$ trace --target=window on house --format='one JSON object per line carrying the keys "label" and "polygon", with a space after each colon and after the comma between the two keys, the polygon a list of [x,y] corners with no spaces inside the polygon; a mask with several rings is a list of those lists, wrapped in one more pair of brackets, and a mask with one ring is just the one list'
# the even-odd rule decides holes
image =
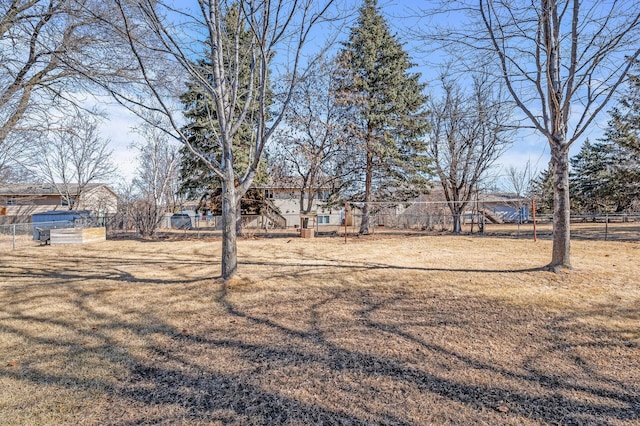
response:
{"label": "window on house", "polygon": [[264,193],[265,200],[266,199],[272,199],[274,198],[274,194],[273,190],[267,189],[266,189]]}
{"label": "window on house", "polygon": [[18,205],[18,201],[17,197],[7,197],[6,200],[6,205],[9,206],[13,206]]}
{"label": "window on house", "polygon": [[317,194],[318,201],[319,200],[328,200],[331,192],[330,190],[319,190]]}
{"label": "window on house", "polygon": [[330,215],[320,215],[318,216],[317,217],[317,223],[320,225],[325,224],[329,224]]}
{"label": "window on house", "polygon": [[75,199],[75,197],[61,197],[61,206],[66,207],[68,207],[74,203]]}

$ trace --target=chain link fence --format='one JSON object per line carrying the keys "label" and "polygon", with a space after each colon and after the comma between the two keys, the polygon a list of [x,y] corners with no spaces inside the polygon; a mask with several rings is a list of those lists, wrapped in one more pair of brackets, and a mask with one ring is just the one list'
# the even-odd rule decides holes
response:
{"label": "chain link fence", "polygon": [[0,224],[0,251],[17,249],[27,247],[34,247],[47,244],[51,229],[67,229],[71,228],[78,229],[84,229],[104,226],[104,218],[79,217],[72,220],[41,221],[33,222],[11,223]]}
{"label": "chain link fence", "polygon": [[27,246],[34,246],[38,243],[34,241],[32,231],[32,225],[30,224],[19,223],[17,224],[0,225],[0,248],[5,250],[8,249],[15,249]]}
{"label": "chain link fence", "polygon": [[0,226],[0,250],[15,249],[26,247],[34,247],[46,243],[39,240],[41,230],[45,230],[65,228],[72,228],[82,225],[76,224],[72,221],[56,221],[54,222],[22,223],[6,224]]}
{"label": "chain link fence", "polygon": [[[105,226],[108,239],[123,238],[135,238],[140,237],[134,216],[121,214],[102,218],[98,221],[66,221],[4,224],[0,225],[0,250],[9,250],[27,247],[36,247],[43,244],[38,238],[38,228],[45,229]],[[571,234],[573,239],[632,241],[640,241],[640,213],[622,213],[618,214],[583,214],[571,216]],[[520,221],[492,221],[482,214],[464,214],[461,218],[461,230],[463,234],[474,234],[510,238],[533,238],[550,239],[552,235],[552,215],[538,215],[534,224],[532,216]],[[443,211],[420,214],[394,214],[388,211],[373,214],[370,219],[370,233],[420,233],[431,235],[451,233],[453,229],[453,216]],[[221,217],[202,218],[196,216],[192,221],[191,226],[180,229],[172,228],[170,218],[165,218],[158,228],[155,236],[162,238],[198,238],[217,237],[221,235]],[[255,226],[260,223],[257,217],[243,218],[243,235],[252,236],[262,234],[275,236],[280,233],[289,237],[297,235],[299,229],[290,228],[282,229],[272,229]],[[346,226],[317,226],[317,235],[344,235],[345,230],[349,235],[358,234],[361,221],[360,215],[354,214]]]}
{"label": "chain link fence", "polygon": [[[166,214],[156,219],[152,219],[148,217],[141,217],[137,214],[121,213],[106,217],[104,221],[107,233],[107,238],[136,238],[141,237],[140,226],[141,222],[147,224],[153,220],[158,221],[154,234],[157,237],[180,237],[191,238],[216,237],[221,235],[222,225],[222,216],[207,215]],[[247,235],[254,235],[262,233],[273,233],[284,228],[265,215],[242,215],[242,231]],[[175,216],[179,216],[178,221]]]}
{"label": "chain link fence", "polygon": [[[522,238],[551,238],[553,227],[553,215],[538,215],[535,219],[535,224],[532,216],[506,220],[496,217],[489,217],[481,213],[468,213],[461,216],[461,233]],[[572,238],[580,239],[640,241],[640,213],[622,213],[608,214],[595,213],[571,215],[571,230]],[[385,230],[414,232],[437,233],[451,233],[453,229],[454,218],[452,214],[445,212],[429,212],[422,214],[395,214],[389,211],[382,213],[375,213],[370,220],[370,232],[385,232]],[[357,214],[354,218],[354,226],[348,227],[357,233],[361,218]]]}

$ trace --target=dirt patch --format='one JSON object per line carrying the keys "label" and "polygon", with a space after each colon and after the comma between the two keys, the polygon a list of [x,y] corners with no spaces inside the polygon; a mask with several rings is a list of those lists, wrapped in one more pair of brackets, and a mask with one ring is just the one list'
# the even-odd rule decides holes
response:
{"label": "dirt patch", "polygon": [[239,242],[240,274],[225,284],[218,278],[220,241],[110,241],[78,247],[64,246],[0,253],[0,410],[3,424],[259,424],[640,424],[640,273],[637,262],[640,247],[638,243],[578,241],[573,243],[574,272],[555,274],[540,269],[549,261],[550,242],[472,237],[376,236],[355,239],[321,238],[244,239]]}

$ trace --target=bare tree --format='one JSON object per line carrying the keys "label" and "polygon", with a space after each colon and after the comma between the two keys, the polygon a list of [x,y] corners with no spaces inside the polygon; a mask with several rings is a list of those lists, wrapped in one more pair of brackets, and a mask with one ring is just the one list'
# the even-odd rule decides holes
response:
{"label": "bare tree", "polygon": [[116,185],[115,190],[118,196],[116,213],[109,216],[106,226],[108,232],[114,232],[119,231],[126,232],[136,228],[136,224],[135,220],[136,216],[137,204],[139,200],[137,192],[132,182],[128,182],[123,180]]}
{"label": "bare tree", "polygon": [[520,197],[524,197],[530,186],[531,176],[531,166],[528,160],[524,167],[520,169],[514,166],[509,166],[506,170],[506,181],[504,185],[504,189],[509,192],[513,193]]}
{"label": "bare tree", "polygon": [[428,141],[429,154],[433,157],[435,168],[453,219],[453,233],[461,233],[461,217],[477,190],[478,184],[496,160],[510,143],[511,130],[509,106],[503,98],[499,88],[489,82],[486,74],[478,74],[473,78],[472,93],[466,94],[457,84],[452,82],[444,75],[441,79],[444,94],[443,98],[430,101],[431,120]]}
{"label": "bare tree", "polygon": [[[276,143],[272,157],[276,159],[275,167],[278,171],[271,174],[276,178],[299,188],[299,205],[301,214],[309,214],[312,210],[320,192],[329,188],[330,194],[321,194],[324,202],[329,201],[328,197],[337,195],[349,174],[349,158],[347,150],[346,118],[344,109],[337,107],[334,90],[333,64],[320,57],[310,71],[302,78],[293,94],[290,107],[286,114],[284,128],[278,131],[273,138]],[[309,220],[305,218],[301,227],[306,228]]]}
{"label": "bare tree", "polygon": [[[170,125],[162,128],[181,142],[220,179],[222,188],[222,277],[226,280],[237,272],[236,213],[238,200],[246,193],[254,179],[266,143],[282,119],[301,71],[302,49],[309,37],[311,29],[323,19],[334,0],[281,2],[257,0],[241,0],[231,3],[214,0],[198,0],[194,9],[176,6],[173,1],[141,0],[132,4],[121,0],[112,0],[121,13],[108,22],[124,39],[139,70],[138,78],[127,80],[127,92],[121,91],[113,84],[110,89],[118,101],[134,110],[150,109],[163,114]],[[204,97],[210,97],[208,123],[210,143],[219,145],[216,155],[198,150],[184,133],[182,127],[181,112],[176,110],[176,97],[182,89],[185,76],[197,84]],[[246,122],[253,122],[249,161],[243,173],[234,171],[233,147],[238,133]],[[223,19],[232,8],[238,11],[238,19],[231,24]],[[246,70],[246,58],[250,58],[249,77],[240,74]],[[178,69],[182,79],[166,73]],[[275,93],[269,93],[270,81],[274,81]],[[287,65],[286,73],[275,72]],[[272,96],[275,101],[274,106],[268,101]],[[285,74],[289,79],[278,79]],[[250,37],[243,36],[249,31]]]}
{"label": "bare tree", "polygon": [[554,192],[554,223],[552,259],[548,267],[554,270],[570,268],[569,146],[581,138],[610,100],[627,75],[633,63],[640,55],[640,3],[634,0],[605,2],[584,2],[577,0],[502,1],[492,0],[450,2],[446,8],[468,11],[473,23],[465,22],[464,28],[456,27],[439,32],[439,37],[465,56],[473,49],[495,67],[519,108],[539,133],[545,137],[550,147]]}
{"label": "bare tree", "polygon": [[29,160],[29,166],[35,175],[54,186],[70,210],[77,209],[89,184],[104,181],[112,177],[116,169],[111,160],[111,152],[109,148],[109,141],[100,137],[98,130],[98,119],[91,115],[84,113],[63,121],[63,126],[42,135],[36,146]]}
{"label": "bare tree", "polygon": [[[22,132],[47,131],[51,126],[52,110],[67,111],[80,106],[83,88],[79,67],[96,79],[119,72],[116,59],[105,61],[105,56],[115,54],[115,48],[104,48],[110,41],[110,37],[103,37],[95,25],[97,21],[95,17],[102,13],[104,8],[99,2],[72,0],[1,0],[0,5],[0,147],[5,146],[5,151],[18,145],[7,140]],[[22,139],[19,145],[24,149],[24,142],[33,138],[33,134]],[[11,155],[18,155],[20,150],[12,150]]]}
{"label": "bare tree", "polygon": [[31,174],[27,168],[18,160],[17,153],[26,149],[30,145],[21,139],[16,137],[16,138],[5,139],[5,143],[0,144],[0,183],[11,182],[11,183],[24,182],[30,180]]}
{"label": "bare tree", "polygon": [[146,125],[141,127],[140,132],[144,136],[145,141],[137,145],[138,153],[138,165],[133,183],[139,198],[137,205],[138,209],[136,216],[137,227],[142,236],[153,236],[165,212],[174,212],[176,196],[179,189],[179,172],[180,160],[178,147],[171,144],[166,134],[155,127]]}
{"label": "bare tree", "polygon": [[511,166],[506,169],[506,180],[503,186],[507,193],[516,195],[516,199],[509,203],[518,210],[518,218],[517,222],[518,226],[517,232],[519,237],[520,225],[523,220],[522,213],[526,202],[525,198],[530,187],[531,183],[531,168],[530,163],[528,160],[523,169],[519,169],[514,166]]}

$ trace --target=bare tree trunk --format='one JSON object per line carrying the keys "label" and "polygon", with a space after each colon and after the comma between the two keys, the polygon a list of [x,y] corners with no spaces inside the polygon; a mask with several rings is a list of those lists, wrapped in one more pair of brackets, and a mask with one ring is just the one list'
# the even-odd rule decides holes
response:
{"label": "bare tree trunk", "polygon": [[237,272],[237,248],[236,244],[237,236],[236,232],[237,212],[236,193],[232,177],[230,185],[225,179],[222,183],[222,262],[222,278],[226,280],[232,276]]}
{"label": "bare tree trunk", "polygon": [[[299,203],[300,213],[303,214],[308,214],[309,212],[305,207],[304,202],[305,194],[305,190],[307,186],[307,176],[303,177],[303,186],[300,192],[299,197]],[[307,229],[308,227],[308,218],[306,217],[301,220],[301,228],[303,229]]]}
{"label": "bare tree trunk", "polygon": [[[312,212],[315,196],[313,186],[316,178],[313,170],[316,166],[312,161],[311,169],[303,181],[304,188],[301,192],[301,197],[300,202],[301,208],[301,212],[307,215]],[[303,228],[308,228],[309,224],[309,219],[308,217],[303,220]],[[304,205],[305,196],[303,195],[306,191],[306,208]]]}
{"label": "bare tree trunk", "polygon": [[239,209],[238,204],[238,191],[235,185],[235,176],[233,166],[233,156],[230,144],[227,144],[223,152],[223,159],[222,166],[223,172],[221,181],[222,187],[222,237],[221,272],[223,280],[227,280],[237,272],[237,235],[238,213]]}
{"label": "bare tree trunk", "polygon": [[453,233],[458,234],[462,233],[461,232],[461,213],[460,211],[456,209],[453,214]]}
{"label": "bare tree trunk", "polygon": [[368,234],[370,226],[370,213],[369,204],[371,200],[372,183],[373,165],[373,154],[369,148],[367,151],[366,167],[365,176],[365,184],[364,203],[362,211],[362,217],[361,224],[359,232],[361,234]]}
{"label": "bare tree trunk", "polygon": [[236,220],[235,222],[236,236],[242,236],[243,234],[242,209],[241,211],[241,197],[236,194]]}
{"label": "bare tree trunk", "polygon": [[570,202],[568,145],[555,143],[551,145],[552,166],[553,170],[554,198],[554,215],[552,260],[548,267],[554,270],[570,269]]}

